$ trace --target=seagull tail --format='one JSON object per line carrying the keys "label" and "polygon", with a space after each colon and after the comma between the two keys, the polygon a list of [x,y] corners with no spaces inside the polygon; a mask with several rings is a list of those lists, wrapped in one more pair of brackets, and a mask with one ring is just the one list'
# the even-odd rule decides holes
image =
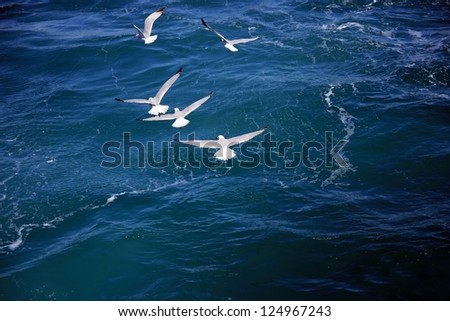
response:
{"label": "seagull tail", "polygon": [[179,128],[186,126],[190,121],[184,118],[178,118],[172,125],[172,127]]}
{"label": "seagull tail", "polygon": [[154,115],[158,116],[156,115],[164,114],[168,111],[169,107],[168,105],[156,105],[151,108],[148,113]]}
{"label": "seagull tail", "polygon": [[220,148],[213,156],[220,160],[225,161],[232,158],[236,157],[236,155],[234,151],[232,149],[228,148]]}
{"label": "seagull tail", "polygon": [[156,41],[158,37],[158,35],[152,35],[143,39],[145,43],[146,44],[150,44]]}
{"label": "seagull tail", "polygon": [[239,50],[236,47],[229,43],[225,43],[224,47],[225,46],[230,52],[236,52]]}

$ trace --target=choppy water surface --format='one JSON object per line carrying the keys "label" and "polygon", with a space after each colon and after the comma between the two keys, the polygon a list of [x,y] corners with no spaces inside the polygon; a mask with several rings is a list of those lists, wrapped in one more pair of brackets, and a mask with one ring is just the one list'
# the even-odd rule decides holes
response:
{"label": "choppy water surface", "polygon": [[[450,203],[449,199],[450,7],[445,1],[196,1],[165,1],[154,3],[135,1],[5,1],[0,6],[1,48],[0,85],[0,298],[4,300],[165,300],[169,299],[234,300],[284,299],[359,300],[450,299]],[[238,157],[230,163],[211,164],[199,150],[181,149],[180,160],[207,160],[201,167],[174,161],[173,137],[207,139],[222,134],[229,138],[267,125],[270,136],[258,136],[246,152],[235,148]],[[213,97],[189,117],[190,125],[181,129],[172,128],[169,122],[137,122],[147,112],[147,107],[116,102],[114,98],[148,98],[183,65],[183,74],[164,98],[169,105],[182,108],[214,90]],[[102,154],[102,145],[110,141],[122,142],[125,132],[133,142],[154,144],[154,150],[145,150],[144,164],[140,164],[137,148],[131,150],[129,166],[101,167],[109,158]],[[163,5],[167,9],[154,25],[157,41],[149,46],[134,38],[133,22],[141,27],[146,16]],[[238,53],[228,53],[216,36],[201,26],[200,17],[229,38],[261,36],[257,41],[239,46]],[[344,165],[330,157],[330,149],[337,146]],[[167,166],[155,167],[146,158],[168,160]],[[269,138],[275,143],[271,149],[260,144]]]}

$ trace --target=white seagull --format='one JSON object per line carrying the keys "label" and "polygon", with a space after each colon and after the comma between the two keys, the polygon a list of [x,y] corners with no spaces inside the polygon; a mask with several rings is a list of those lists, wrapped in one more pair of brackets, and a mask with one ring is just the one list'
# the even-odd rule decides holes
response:
{"label": "white seagull", "polygon": [[144,30],[145,31],[141,31],[135,24],[132,24],[133,26],[137,31],[136,37],[142,39],[145,43],[146,44],[150,44],[154,42],[155,42],[158,36],[156,35],[151,35],[152,28],[155,21],[157,19],[161,16],[165,9],[164,7],[159,9],[151,14],[145,19]]}
{"label": "white seagull", "polygon": [[236,156],[235,152],[229,147],[240,144],[249,140],[260,134],[266,130],[267,126],[256,131],[245,134],[227,139],[222,135],[217,136],[217,140],[197,140],[179,141],[182,143],[199,147],[204,148],[213,148],[218,150],[214,155],[217,159],[225,161],[232,158]]}
{"label": "white seagull", "polygon": [[166,105],[161,105],[161,101],[165,94],[168,90],[175,82],[179,77],[183,70],[182,66],[175,74],[164,83],[157,93],[155,97],[151,97],[148,99],[125,99],[115,98],[115,100],[128,103],[147,104],[153,106],[148,112],[149,114],[156,115],[165,114],[170,106]]}
{"label": "white seagull", "polygon": [[208,25],[202,17],[201,20],[202,24],[210,31],[213,32],[220,37],[226,48],[232,52],[235,52],[239,50],[234,46],[238,44],[250,42],[258,39],[260,37],[247,38],[243,39],[229,40],[227,39],[222,35]]}
{"label": "white seagull", "polygon": [[153,117],[142,119],[144,121],[152,121],[171,120],[175,120],[171,127],[180,128],[186,126],[190,121],[184,118],[189,114],[198,108],[210,98],[213,92],[203,98],[193,103],[181,111],[177,108],[174,108],[174,113],[164,115],[160,115]]}

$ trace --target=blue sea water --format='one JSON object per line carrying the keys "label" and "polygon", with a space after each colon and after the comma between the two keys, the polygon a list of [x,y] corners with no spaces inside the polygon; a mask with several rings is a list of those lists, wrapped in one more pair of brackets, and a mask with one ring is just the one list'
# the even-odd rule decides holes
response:
{"label": "blue sea water", "polygon": [[[450,300],[450,4],[446,1],[310,1],[306,0],[256,1],[92,1],[1,1],[0,6],[0,131],[0,300]],[[139,122],[148,110],[147,106],[118,103],[114,98],[148,98],[183,65],[183,73],[164,98],[165,104],[182,108],[213,91],[213,98],[189,116],[190,124],[180,129],[171,128],[170,122]],[[182,148],[179,162],[174,160],[175,139],[209,139],[221,134],[230,138],[268,125],[267,133],[254,138],[249,149],[234,147],[238,157],[227,163],[215,163],[199,150]],[[146,16],[160,7],[167,8],[153,27],[158,40],[150,46],[135,38],[131,22],[141,27]],[[253,42],[240,45],[237,53],[228,53],[217,37],[202,26],[200,17],[228,38],[261,37]],[[112,159],[103,153],[107,142],[119,142],[121,147],[114,150],[126,163],[109,169]],[[154,149],[145,149],[144,164],[136,146],[126,159],[124,134],[136,145],[154,143]],[[146,161],[150,158],[167,160],[167,166],[154,166]],[[344,162],[340,164],[329,149],[335,147]],[[270,138],[276,146],[269,148],[260,144]],[[186,162],[195,158],[202,161],[201,166]]]}

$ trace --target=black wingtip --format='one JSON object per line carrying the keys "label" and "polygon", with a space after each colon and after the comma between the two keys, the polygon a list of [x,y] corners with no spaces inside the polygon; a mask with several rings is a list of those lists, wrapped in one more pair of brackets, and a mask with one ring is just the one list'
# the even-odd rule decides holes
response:
{"label": "black wingtip", "polygon": [[268,129],[268,125],[267,125],[262,128],[260,128],[265,130]]}
{"label": "black wingtip", "polygon": [[182,72],[184,67],[183,66],[179,68],[179,70],[175,73],[177,74]]}
{"label": "black wingtip", "polygon": [[209,93],[210,97],[213,93],[213,91],[212,91]]}
{"label": "black wingtip", "polygon": [[204,26],[209,29],[209,27],[203,18],[201,18],[201,21]]}
{"label": "black wingtip", "polygon": [[117,101],[123,102],[124,100],[119,98],[115,98],[116,102]]}
{"label": "black wingtip", "polygon": [[164,12],[165,8],[166,7],[163,7],[159,9],[155,12]]}

